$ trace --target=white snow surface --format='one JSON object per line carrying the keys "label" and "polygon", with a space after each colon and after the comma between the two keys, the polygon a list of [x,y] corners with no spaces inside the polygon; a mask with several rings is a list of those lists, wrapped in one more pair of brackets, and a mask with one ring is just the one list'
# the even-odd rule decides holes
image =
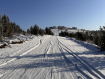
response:
{"label": "white snow surface", "polygon": [[7,47],[2,49],[0,49],[0,79],[105,79],[105,56],[104,54],[105,52],[101,52],[93,45],[79,41],[76,40],[71,38],[55,36],[45,35],[47,36],[34,36],[34,38],[24,42],[23,44],[11,44],[11,48]]}
{"label": "white snow surface", "polygon": [[65,30],[55,29],[51,29],[51,31],[52,31],[54,35],[59,36],[59,33],[61,33],[61,31],[64,32],[66,31],[66,32],[70,33],[74,33],[75,34],[77,32],[83,32],[83,30],[79,29],[73,29],[69,30],[69,28],[67,31]]}

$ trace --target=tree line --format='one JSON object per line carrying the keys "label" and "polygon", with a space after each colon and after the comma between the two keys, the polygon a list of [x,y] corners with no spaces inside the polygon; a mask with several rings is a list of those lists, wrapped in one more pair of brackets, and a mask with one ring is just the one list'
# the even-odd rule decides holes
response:
{"label": "tree line", "polygon": [[61,30],[68,29],[72,30],[72,29],[76,30],[78,28],[76,27],[68,28],[64,26],[53,26],[48,28],[53,29],[57,29]]}
{"label": "tree line", "polygon": [[105,51],[105,26],[101,27],[100,28],[98,31],[91,31],[79,32],[73,33],[69,33],[66,31],[63,32],[62,30],[60,34],[59,32],[59,36],[61,36],[65,37],[66,36],[74,38],[81,41],[90,41],[95,44],[99,46],[103,52],[104,49]]}
{"label": "tree line", "polygon": [[0,14],[0,41],[4,40],[3,39],[3,37],[12,37],[13,34],[18,33],[22,33],[24,30],[21,29],[19,25],[18,25],[14,22],[10,22],[10,20],[8,16],[4,14],[2,17]]}
{"label": "tree line", "polygon": [[36,35],[42,35],[43,37],[44,34],[53,35],[53,34],[50,28],[46,27],[45,30],[44,30],[40,28],[39,27],[36,23],[33,27],[32,25],[28,30],[27,28],[27,32],[21,29],[19,25],[18,25],[14,22],[10,22],[10,20],[8,16],[4,14],[2,17],[0,14],[0,41],[3,41],[4,39],[4,37],[11,37],[15,34],[24,34],[25,36],[26,33]]}
{"label": "tree line", "polygon": [[50,28],[46,27],[45,30],[44,30],[40,28],[39,27],[36,23],[35,25],[30,27],[30,29],[27,29],[27,32],[28,34],[39,35],[43,36],[45,34],[49,35],[53,35],[53,34]]}

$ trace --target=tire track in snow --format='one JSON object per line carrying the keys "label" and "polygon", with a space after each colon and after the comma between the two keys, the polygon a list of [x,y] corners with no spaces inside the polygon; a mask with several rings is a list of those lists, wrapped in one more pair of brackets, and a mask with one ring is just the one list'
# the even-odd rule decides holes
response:
{"label": "tire track in snow", "polygon": [[[20,57],[26,53],[26,55],[28,51],[35,47],[36,46],[31,45],[33,46],[30,46],[26,47],[28,46],[24,47],[18,51],[17,51],[11,55],[9,56],[11,57],[8,57],[13,59],[10,59],[5,61],[7,62],[3,61],[5,63],[0,64],[0,66],[6,65],[6,64],[11,62],[19,58],[16,58],[18,56],[15,57],[15,55],[19,55]],[[41,45],[46,39],[44,35],[42,38],[39,38],[40,42]],[[26,52],[22,54],[21,53],[21,52]],[[11,58],[13,57],[14,55],[15,58]],[[35,45],[38,45],[39,41],[38,43]],[[25,49],[28,48],[27,50]],[[19,54],[20,51],[20,56]],[[35,40],[35,39],[34,38],[34,40]],[[42,39],[43,39],[43,40],[42,41]],[[24,51],[25,50],[27,51]]]}
{"label": "tire track in snow", "polygon": [[[64,52],[64,48],[60,45],[59,40],[58,41],[60,48],[61,51],[67,64],[69,69],[72,70],[73,74],[72,72],[71,75],[73,79],[77,79],[81,77],[80,76],[76,76],[78,75],[73,71],[75,69],[72,69],[76,67],[76,64],[75,64],[70,60],[67,58],[63,52]],[[91,79],[91,77],[85,74],[84,74],[86,77],[82,77],[82,73],[81,75],[82,79],[86,79],[87,76],[88,79]],[[66,52],[67,52],[67,51],[66,50]],[[69,64],[70,63],[72,64]],[[81,72],[82,72],[82,71],[81,70]]]}
{"label": "tire track in snow", "polygon": [[[41,73],[45,73],[44,70],[42,72],[42,68],[36,76]],[[24,72],[21,76],[22,77],[24,77],[24,73],[25,74]],[[26,68],[28,69],[30,66],[30,65]],[[42,43],[42,40],[39,41]],[[46,52],[48,52],[47,50]],[[42,58],[42,60],[43,60],[43,59]]]}
{"label": "tire track in snow", "polygon": [[46,57],[46,56],[49,52],[50,48],[51,50],[51,44],[52,46],[51,42],[51,40],[48,44],[46,49],[45,50],[44,57]]}
{"label": "tire track in snow", "polygon": [[[43,70],[41,69],[39,70],[39,73],[36,74],[36,76],[34,78],[37,78],[38,79],[38,77],[39,75],[44,77],[44,76],[47,76],[45,74],[47,74],[48,72],[45,73],[46,69],[43,68]],[[50,44],[48,43],[47,47],[45,48],[45,52],[44,55],[47,54],[49,52],[50,46],[49,46]],[[41,59],[44,60],[46,57],[45,55],[44,58]],[[31,75],[29,79],[31,79]],[[34,71],[32,73],[34,73]],[[37,68],[37,69],[39,69]],[[46,39],[45,39],[46,40]],[[42,41],[42,40],[41,41]],[[36,70],[35,70],[36,71]],[[50,72],[50,71],[49,71]],[[41,77],[40,78],[41,78]]]}
{"label": "tire track in snow", "polygon": [[[69,68],[65,58],[64,57],[62,53],[61,46],[60,48],[59,43],[56,37],[55,38],[56,42],[55,42],[57,46],[57,51],[59,48],[59,54],[61,54],[60,59],[61,60],[62,60],[63,65],[64,63],[63,68],[61,67],[62,68],[56,67],[55,67],[54,71],[57,73],[59,73],[55,75],[54,79],[77,79],[74,72],[70,69],[72,68]],[[55,77],[58,76],[58,78]],[[68,76],[67,74],[68,72]],[[58,69],[58,70],[57,71],[57,69]],[[66,70],[67,70],[67,71],[66,72]]]}
{"label": "tire track in snow", "polygon": [[[34,78],[37,78],[37,76],[42,75],[43,76],[43,74],[42,73],[44,73],[45,74],[45,71],[46,71],[43,67],[43,70],[39,68],[39,69],[37,68],[39,70],[39,73],[36,74],[36,76]],[[48,43],[47,47],[45,48],[46,51],[45,52],[44,54],[47,54],[49,52],[50,46],[49,45],[50,45],[50,43]],[[44,40],[40,40],[41,43],[44,43],[42,41],[44,41]],[[44,60],[45,59],[45,57],[40,60]],[[30,64],[29,67],[27,67],[27,70],[30,67]],[[34,71],[32,73],[34,73]],[[31,78],[31,76],[30,77]],[[45,39],[46,40],[46,39]],[[49,47],[49,48],[48,47]],[[40,69],[40,70],[39,70]]]}
{"label": "tire track in snow", "polygon": [[[43,39],[43,41],[40,39],[38,44],[29,50],[19,56],[21,57],[25,55],[30,52],[36,48],[45,41]],[[11,62],[12,62],[18,58],[14,58],[10,60],[5,63],[1,64],[0,67],[1,67]],[[5,74],[7,73],[5,72],[2,74],[0,74],[0,78],[1,77]],[[19,67],[17,66],[12,72]]]}
{"label": "tire track in snow", "polygon": [[[41,73],[38,74],[37,77],[35,77],[35,79],[46,79],[46,78],[50,73],[51,72],[51,68],[48,67],[48,68],[46,68],[46,69],[44,68],[45,70],[43,70]],[[44,58],[42,59],[49,60],[49,58],[47,57],[47,54],[49,54],[51,49],[51,46],[52,46],[51,40],[49,40],[48,44],[47,44],[47,47],[45,48]],[[40,77],[39,76],[40,75]],[[51,38],[50,38],[51,39]],[[38,78],[37,78],[38,77]]]}
{"label": "tire track in snow", "polygon": [[[79,69],[78,67],[79,72],[76,70],[77,72],[75,72],[73,71],[74,73],[76,73],[75,75],[77,75],[77,79],[79,78],[80,79],[82,78],[82,79],[86,79],[86,76],[88,79],[93,79],[91,77],[84,73],[82,70]],[[72,60],[69,60],[69,58],[68,57],[66,57],[66,55],[64,53],[62,53],[67,62],[68,65],[68,68],[71,64],[68,64],[68,62],[71,62],[75,69],[77,67],[76,63],[73,62]],[[64,52],[63,50],[66,50],[60,45],[61,42],[58,40],[58,38],[56,37],[58,41],[58,43],[61,48],[61,51]],[[78,76],[77,72],[81,75]],[[72,69],[71,67],[70,69]],[[80,73],[80,72],[82,72]],[[67,51],[66,51],[67,52]],[[74,59],[75,60],[75,59]],[[73,69],[74,70],[74,69]],[[72,74],[71,75],[72,75]],[[74,76],[75,77],[75,76]],[[75,79],[75,78],[74,79]]]}
{"label": "tire track in snow", "polygon": [[[85,78],[92,79],[91,77],[84,73],[81,69],[77,68],[77,64],[73,63],[73,61],[70,61],[65,55],[63,56],[67,59],[66,60],[71,62],[81,75],[82,77],[82,74]],[[62,46],[61,48],[64,50],[65,50]],[[60,43],[62,43],[58,40],[60,42],[59,45],[60,46],[61,46]],[[67,49],[66,52],[68,52]],[[78,77],[77,76],[77,78],[78,78]]]}
{"label": "tire track in snow", "polygon": [[[19,56],[21,57],[29,52],[32,52],[30,51],[35,50],[33,49],[39,46],[39,45],[43,43],[46,39],[45,36],[43,40],[41,39],[40,39],[38,44],[36,44],[38,45],[33,47],[33,48],[22,54]],[[17,59],[15,58],[12,59],[8,61],[9,62],[4,63],[1,65],[0,66],[1,67]],[[8,72],[4,72],[3,74],[0,74],[0,78],[1,77]],[[15,70],[16,69],[20,66],[16,66],[18,67],[15,67],[15,69],[11,71],[14,72]],[[19,49],[18,53],[20,51]],[[47,37],[47,39],[48,39],[48,38]]]}
{"label": "tire track in snow", "polygon": [[61,52],[64,58],[66,65],[67,63],[67,68],[70,70],[70,74],[72,78],[73,79],[77,79],[77,77],[75,73],[73,72],[72,68],[68,67],[72,65],[68,63],[71,63],[71,61],[64,55],[62,47],[59,45],[58,44],[59,49]]}
{"label": "tire track in snow", "polygon": [[[54,65],[52,66],[51,73],[52,77],[51,75],[51,78],[52,79],[71,79],[67,77],[69,76],[64,75],[68,72],[62,72],[62,67],[60,68],[58,65],[58,63],[54,62]],[[66,62],[65,64],[64,62],[66,61],[60,56],[60,59],[59,57],[58,59],[59,55],[57,58],[56,55],[57,54],[62,54],[60,51],[60,49],[58,53],[59,46],[58,46],[56,38],[54,36],[53,40],[54,39],[53,41],[54,45],[53,43],[51,48],[53,52],[52,56],[53,54],[52,59],[53,60],[58,60],[56,59],[62,60],[62,63],[64,63],[64,64],[64,66],[63,68],[65,68],[67,67]],[[48,78],[46,79],[50,79],[50,77]],[[53,49],[54,49],[54,50],[53,51]],[[57,50],[57,51],[56,52],[56,50]],[[50,52],[51,52],[51,51],[50,50]],[[55,55],[55,56],[54,57],[54,55]],[[65,65],[66,65],[66,66],[65,67]],[[54,67],[53,68],[53,66],[54,66]]]}
{"label": "tire track in snow", "polygon": [[[52,60],[52,57],[49,58],[47,55],[48,54],[54,53],[53,52],[53,47],[52,49],[53,45],[53,42],[52,44],[53,36],[52,38],[49,42],[47,46],[49,47],[47,52],[46,55],[46,57],[48,61],[49,59]],[[53,72],[53,67],[49,67],[49,73],[48,71],[44,79],[53,79],[53,75],[52,72],[53,74],[52,70]],[[51,46],[48,46],[49,45]]]}
{"label": "tire track in snow", "polygon": [[[49,72],[44,79],[53,79],[53,67],[51,67],[49,68]],[[50,47],[49,47],[49,51],[47,52],[47,54],[52,54],[53,53],[53,41],[54,41],[54,37],[52,37],[52,39],[49,42]],[[49,58],[49,57],[46,56],[46,58],[48,58],[48,61],[50,59],[53,60],[53,58],[52,57]],[[49,52],[49,51],[51,51]],[[53,66],[53,65],[52,65]]]}
{"label": "tire track in snow", "polygon": [[[24,53],[20,55],[20,57],[30,52],[40,45],[41,44],[40,41],[37,45]],[[14,58],[0,65],[1,66],[7,65],[6,64],[11,62],[17,59],[18,58]]]}
{"label": "tire track in snow", "polygon": [[[78,62],[76,66],[75,67],[81,72],[82,72],[83,75],[84,73],[86,77],[86,75],[80,68],[79,70],[78,63],[81,63],[80,64],[86,71],[90,73],[91,77],[94,76],[93,79],[95,77],[99,79],[105,78],[105,76],[99,71],[93,67],[88,63],[81,58],[76,54],[73,54],[75,53],[66,46],[58,40],[58,37],[57,39],[62,46],[62,48],[74,57],[77,62]],[[65,47],[65,48],[64,49],[64,47]]]}

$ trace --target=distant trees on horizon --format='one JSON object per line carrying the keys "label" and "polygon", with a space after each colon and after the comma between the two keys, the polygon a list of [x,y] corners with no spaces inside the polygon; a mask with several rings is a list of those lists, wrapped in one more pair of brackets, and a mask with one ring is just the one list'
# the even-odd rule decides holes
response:
{"label": "distant trees on horizon", "polygon": [[50,28],[46,27],[45,30],[44,30],[40,28],[39,27],[36,23],[35,25],[30,27],[30,29],[27,29],[27,33],[36,35],[40,35],[43,36],[45,34],[49,35],[53,35],[53,34]]}
{"label": "distant trees on horizon", "polygon": [[53,35],[53,34],[50,28],[46,27],[45,30],[44,30],[40,28],[39,27],[36,23],[35,25],[30,27],[30,29],[27,29],[27,32],[21,29],[19,25],[18,25],[14,22],[10,22],[10,20],[8,16],[4,14],[3,17],[1,14],[0,17],[0,41],[3,41],[4,39],[4,37],[12,37],[14,33],[15,34],[24,34],[25,35],[27,33],[31,34],[38,35],[38,34],[43,36],[45,34]]}
{"label": "distant trees on horizon", "polygon": [[38,34],[43,36],[44,34],[44,30],[40,28],[39,27],[36,23],[35,25],[30,27],[30,29],[27,29],[27,33],[30,34],[38,35]]}
{"label": "distant trees on horizon", "polygon": [[59,36],[61,36],[65,37],[66,36],[74,38],[81,41],[90,41],[95,44],[99,46],[103,52],[104,49],[105,51],[105,26],[99,28],[101,29],[97,31],[91,31],[79,32],[73,33],[69,33],[66,31],[63,32],[62,30],[60,34],[59,32]]}
{"label": "distant trees on horizon", "polygon": [[63,30],[67,29],[72,30],[70,29],[77,30],[77,27],[68,28],[64,26],[53,26],[48,28],[52,29],[56,29]]}

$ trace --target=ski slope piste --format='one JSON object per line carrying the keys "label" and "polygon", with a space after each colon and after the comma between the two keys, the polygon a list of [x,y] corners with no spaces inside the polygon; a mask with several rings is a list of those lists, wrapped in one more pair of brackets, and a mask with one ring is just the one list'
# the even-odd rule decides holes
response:
{"label": "ski slope piste", "polygon": [[46,35],[44,36],[35,36],[32,40],[26,41],[22,44],[11,44],[11,48],[7,47],[2,49],[0,49],[0,79],[105,79],[105,56],[98,51],[100,50],[96,48],[95,45],[92,45],[84,42],[78,41],[72,38],[63,37]]}

